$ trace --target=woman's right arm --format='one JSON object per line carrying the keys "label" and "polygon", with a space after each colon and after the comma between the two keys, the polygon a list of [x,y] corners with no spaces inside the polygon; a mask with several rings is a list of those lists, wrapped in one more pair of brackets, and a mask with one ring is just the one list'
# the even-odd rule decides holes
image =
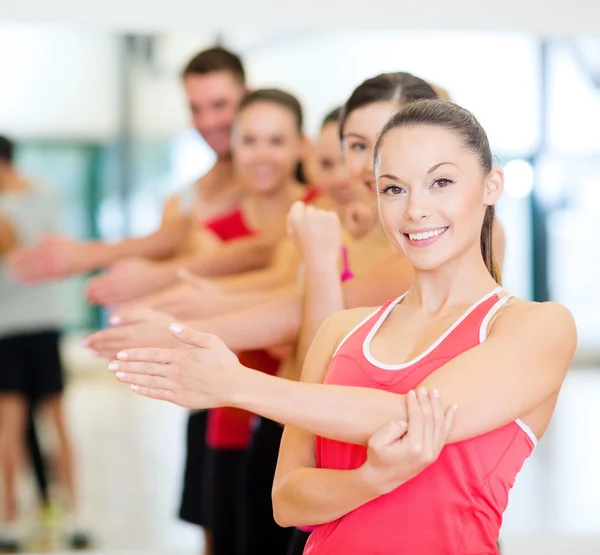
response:
{"label": "woman's right arm", "polygon": [[[316,468],[315,449],[315,436],[299,428],[286,426],[283,434],[272,493],[275,520],[281,526],[301,526],[323,524],[337,519],[377,497],[382,493],[372,481],[368,480],[364,466],[354,470],[333,470]],[[306,360],[306,365],[321,370],[304,377],[304,381],[322,382],[331,358],[341,338],[340,325],[344,323],[340,320],[336,326],[329,325],[318,341],[311,349]]]}
{"label": "woman's right arm", "polygon": [[275,521],[281,526],[305,526],[323,524],[337,519],[383,494],[376,485],[368,479],[364,465],[354,470],[336,470],[315,468],[315,437],[297,428],[286,427],[282,439],[272,495]]}

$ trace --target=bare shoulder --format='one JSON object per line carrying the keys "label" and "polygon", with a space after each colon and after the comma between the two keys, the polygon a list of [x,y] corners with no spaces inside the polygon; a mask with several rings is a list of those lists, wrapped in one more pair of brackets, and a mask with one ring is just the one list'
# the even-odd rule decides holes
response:
{"label": "bare shoulder", "polygon": [[529,338],[544,347],[569,351],[574,351],[577,343],[577,329],[572,313],[564,306],[555,302],[534,302],[513,298],[498,313],[489,330],[489,336],[510,335]]}
{"label": "bare shoulder", "polygon": [[301,380],[307,382],[322,383],[330,362],[339,345],[348,334],[359,324],[378,309],[374,308],[356,308],[335,313],[327,318],[321,326],[313,343],[310,348],[305,361]]}
{"label": "bare shoulder", "polygon": [[382,307],[361,307],[352,309],[340,311],[333,314],[323,323],[322,328],[324,332],[336,342],[336,346],[342,341],[344,337],[363,321],[378,311]]}

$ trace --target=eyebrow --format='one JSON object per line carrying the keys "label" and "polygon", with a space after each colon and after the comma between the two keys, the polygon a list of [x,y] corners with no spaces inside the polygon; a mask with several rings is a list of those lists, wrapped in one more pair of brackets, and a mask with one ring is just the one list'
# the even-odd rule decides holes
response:
{"label": "eyebrow", "polygon": [[[460,169],[457,165],[451,162],[442,162],[433,166],[429,169],[427,173],[428,175],[432,173],[440,167],[444,165],[452,165]],[[378,176],[380,177],[378,178],[385,178],[396,181],[401,181],[399,177],[389,174],[382,174]]]}
{"label": "eyebrow", "polygon": [[368,139],[364,136],[357,133],[351,132],[343,134],[343,138],[345,139],[349,137],[353,137],[365,140],[367,140]]}
{"label": "eyebrow", "polygon": [[452,165],[460,169],[457,165],[451,162],[441,162],[431,167],[429,171],[426,173],[430,174],[440,167],[444,165]]}

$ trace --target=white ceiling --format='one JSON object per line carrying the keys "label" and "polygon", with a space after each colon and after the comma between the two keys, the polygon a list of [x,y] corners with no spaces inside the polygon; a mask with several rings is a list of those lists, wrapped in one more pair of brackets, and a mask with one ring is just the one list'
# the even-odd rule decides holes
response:
{"label": "white ceiling", "polygon": [[366,2],[359,0],[171,0],[164,2],[147,0],[1,0],[0,19],[5,21],[40,22],[81,25],[114,30],[143,32],[187,30],[210,31],[239,29],[240,33],[269,31],[286,33],[292,30],[306,30],[312,28],[378,28],[410,30],[439,29],[514,30],[546,35],[600,35],[600,0],[426,0],[370,0]]}

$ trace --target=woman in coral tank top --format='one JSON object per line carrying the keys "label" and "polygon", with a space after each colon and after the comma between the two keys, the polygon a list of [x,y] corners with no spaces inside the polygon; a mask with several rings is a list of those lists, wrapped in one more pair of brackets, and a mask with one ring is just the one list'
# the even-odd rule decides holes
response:
{"label": "woman in coral tank top", "polygon": [[[285,526],[317,525],[306,546],[306,554],[465,555],[498,554],[496,543],[510,489],[521,467],[548,426],[562,384],[576,348],[576,328],[571,314],[559,304],[530,302],[513,298],[502,290],[491,247],[494,207],[503,190],[503,171],[493,166],[487,135],[472,114],[450,102],[423,100],[408,104],[385,125],[374,151],[380,218],[391,243],[405,254],[415,269],[414,283],[406,294],[376,309],[358,309],[335,314],[323,325],[309,353],[301,384],[262,374],[243,367],[219,339],[173,324],[172,333],[191,349],[125,350],[111,367],[140,394],[189,407],[236,406],[286,424],[273,493],[275,516]],[[446,442],[445,435],[456,405],[459,410]]]}

